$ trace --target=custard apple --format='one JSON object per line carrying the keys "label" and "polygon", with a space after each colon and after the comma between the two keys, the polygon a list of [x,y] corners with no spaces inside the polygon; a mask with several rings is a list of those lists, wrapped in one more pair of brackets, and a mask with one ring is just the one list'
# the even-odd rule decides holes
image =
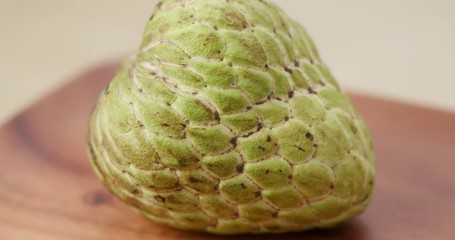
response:
{"label": "custard apple", "polygon": [[375,177],[374,165],[375,158],[369,133],[366,125],[319,56],[316,47],[302,26],[289,17],[274,4],[267,0],[163,0],[157,6],[147,25],[140,49],[134,57],[125,61],[112,81],[100,97],[91,117],[89,133],[89,152],[91,164],[97,176],[113,194],[133,209],[152,221],[177,228],[221,234],[276,233],[333,227],[354,217],[363,211],[370,201]]}

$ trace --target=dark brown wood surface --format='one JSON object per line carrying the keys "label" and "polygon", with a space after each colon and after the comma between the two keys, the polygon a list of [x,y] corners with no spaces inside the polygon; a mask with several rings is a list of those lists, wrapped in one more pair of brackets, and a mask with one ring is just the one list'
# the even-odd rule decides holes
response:
{"label": "dark brown wood surface", "polygon": [[115,239],[192,239],[196,240],[215,239],[305,239],[310,240],[325,239],[374,240],[419,239],[455,239],[455,114],[353,95],[354,102],[369,124],[378,156],[376,188],[372,204],[366,212],[351,222],[332,230],[282,235],[222,237],[199,233],[189,233],[154,224],[135,214],[109,194],[94,176],[86,158],[84,141],[89,113],[98,95],[113,75],[115,68],[111,65],[96,69],[70,82],[63,88],[42,100],[0,128],[0,240],[20,240],[24,239],[43,240],[87,239],[92,240]]}

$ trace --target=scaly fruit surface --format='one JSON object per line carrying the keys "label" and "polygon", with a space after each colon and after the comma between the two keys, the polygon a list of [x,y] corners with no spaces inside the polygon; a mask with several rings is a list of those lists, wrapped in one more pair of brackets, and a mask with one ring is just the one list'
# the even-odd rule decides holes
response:
{"label": "scaly fruit surface", "polygon": [[314,44],[301,25],[292,20],[271,2],[263,0],[163,0],[157,7],[147,26],[139,52],[133,59],[126,61],[100,98],[91,118],[89,137],[90,160],[96,174],[111,192],[132,208],[151,220],[178,228],[224,234],[286,232],[331,227],[355,217],[365,209],[370,201],[375,174],[374,167],[375,158],[367,127],[320,58]]}

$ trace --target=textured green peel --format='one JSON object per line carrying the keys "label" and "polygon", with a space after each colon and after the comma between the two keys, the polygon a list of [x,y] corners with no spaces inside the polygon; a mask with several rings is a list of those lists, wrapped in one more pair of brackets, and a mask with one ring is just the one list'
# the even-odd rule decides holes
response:
{"label": "textured green peel", "polygon": [[100,98],[91,118],[89,136],[90,160],[95,173],[112,193],[142,215],[156,222],[183,229],[223,234],[262,233],[276,233],[333,227],[356,216],[365,210],[371,199],[375,176],[374,168],[375,157],[367,127],[320,58],[315,46],[303,27],[284,14],[277,6],[266,0],[163,0],[157,7],[146,28],[140,49],[134,59],[127,60]]}

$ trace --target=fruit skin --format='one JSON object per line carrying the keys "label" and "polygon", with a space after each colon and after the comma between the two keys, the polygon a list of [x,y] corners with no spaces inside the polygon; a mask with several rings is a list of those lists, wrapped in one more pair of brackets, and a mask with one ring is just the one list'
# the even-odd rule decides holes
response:
{"label": "fruit skin", "polygon": [[303,27],[288,17],[271,2],[264,0],[167,0],[160,2],[147,26],[140,50],[134,59],[127,60],[100,98],[91,118],[89,134],[89,149],[90,161],[97,176],[114,195],[138,212],[151,220],[178,228],[220,234],[262,233],[276,233],[333,227],[354,217],[363,211],[370,202],[375,175],[374,169],[375,157],[367,127],[320,58],[315,46]]}

